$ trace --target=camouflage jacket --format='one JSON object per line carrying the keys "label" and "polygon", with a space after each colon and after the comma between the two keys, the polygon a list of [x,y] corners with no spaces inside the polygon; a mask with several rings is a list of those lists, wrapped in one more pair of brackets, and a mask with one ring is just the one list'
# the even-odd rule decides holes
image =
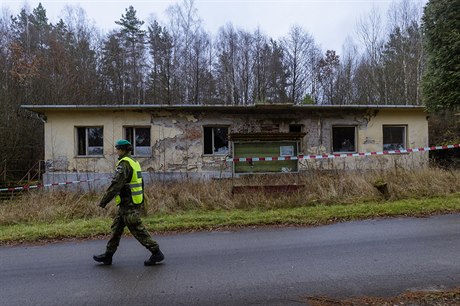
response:
{"label": "camouflage jacket", "polygon": [[[133,205],[132,204],[131,192],[129,188],[129,184],[132,178],[133,170],[128,161],[121,161],[117,167],[113,176],[111,184],[105,193],[98,206],[105,207],[115,196],[120,195],[121,199],[120,207],[121,206]],[[126,155],[119,157],[119,160],[127,156],[129,157],[129,155]]]}

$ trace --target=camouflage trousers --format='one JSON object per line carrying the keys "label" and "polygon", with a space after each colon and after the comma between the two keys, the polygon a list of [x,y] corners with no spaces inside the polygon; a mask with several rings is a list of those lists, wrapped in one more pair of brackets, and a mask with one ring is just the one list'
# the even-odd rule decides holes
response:
{"label": "camouflage trousers", "polygon": [[127,227],[133,236],[145,247],[152,252],[159,250],[159,244],[154,240],[152,238],[142,223],[140,216],[140,208],[132,206],[125,207],[121,206],[120,207],[117,215],[114,219],[111,228],[112,232],[111,237],[107,243],[106,252],[114,254],[117,249],[125,227]]}

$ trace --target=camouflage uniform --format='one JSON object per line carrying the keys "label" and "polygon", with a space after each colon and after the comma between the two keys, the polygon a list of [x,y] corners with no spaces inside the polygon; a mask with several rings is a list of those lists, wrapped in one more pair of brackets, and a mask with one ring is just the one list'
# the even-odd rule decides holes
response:
{"label": "camouflage uniform", "polygon": [[[153,240],[141,221],[140,214],[141,208],[144,204],[133,204],[132,200],[131,191],[129,187],[129,183],[133,174],[133,170],[128,161],[121,161],[116,170],[110,186],[100,202],[99,206],[104,207],[117,195],[120,195],[121,201],[119,205],[119,209],[117,215],[114,219],[111,227],[112,233],[111,237],[107,244],[106,253],[113,254],[117,249],[125,227],[127,226],[132,235],[146,248],[153,253],[159,251],[159,246],[157,242]],[[119,160],[125,157],[130,155],[126,155],[119,157]]]}

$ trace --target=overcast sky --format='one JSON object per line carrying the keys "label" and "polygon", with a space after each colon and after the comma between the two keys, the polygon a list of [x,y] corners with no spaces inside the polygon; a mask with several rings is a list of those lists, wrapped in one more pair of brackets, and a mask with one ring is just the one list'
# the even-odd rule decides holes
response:
{"label": "overcast sky", "polygon": [[[341,53],[343,43],[347,36],[356,37],[356,23],[360,16],[365,16],[374,8],[382,13],[382,17],[386,18],[386,13],[393,0],[195,0],[195,5],[202,20],[205,29],[212,34],[216,34],[219,28],[230,22],[236,27],[252,32],[258,27],[269,37],[276,39],[286,35],[292,25],[296,24],[301,26],[310,33],[323,50],[332,49]],[[147,22],[152,15],[162,22],[166,20],[165,12],[166,8],[176,3],[181,3],[183,0],[133,0],[129,1],[113,0],[65,0],[61,1],[53,0],[34,1],[10,0],[0,0],[0,7],[7,7],[13,15],[17,15],[27,1],[30,9],[36,8],[40,1],[46,10],[50,22],[55,23],[59,20],[60,13],[66,4],[73,5],[78,5],[85,10],[90,20],[94,21],[95,25],[106,32],[118,27],[115,23],[131,4],[136,9],[138,18]],[[422,0],[408,0],[421,4],[427,2]]]}

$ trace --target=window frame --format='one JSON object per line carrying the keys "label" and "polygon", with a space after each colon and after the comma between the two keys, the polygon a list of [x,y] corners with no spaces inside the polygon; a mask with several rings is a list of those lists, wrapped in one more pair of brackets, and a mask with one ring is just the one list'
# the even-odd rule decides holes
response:
{"label": "window frame", "polygon": [[[103,157],[104,155],[104,126],[95,125],[93,126],[75,126],[75,133],[76,147],[75,145],[76,153],[76,157]],[[102,131],[102,146],[100,146],[102,149],[102,154],[89,154],[89,129],[93,129],[91,128],[100,128]],[[79,145],[80,138],[79,129],[85,129],[85,133],[84,146],[85,154],[80,154]]]}
{"label": "window frame", "polygon": [[[153,152],[152,147],[152,141],[151,126],[146,126],[126,125],[128,126],[123,126],[123,131],[124,139],[125,139],[130,141],[132,145],[132,150],[131,152],[132,156],[137,157],[151,157]],[[149,154],[139,154],[137,153],[136,136],[136,129],[149,129],[149,137],[150,144],[148,147],[150,150]],[[132,138],[134,139],[129,139],[127,129],[132,129]],[[142,147],[146,147],[148,146],[139,146]]]}
{"label": "window frame", "polygon": [[[225,156],[229,154],[230,152],[230,143],[228,138],[229,136],[229,126],[227,125],[203,125],[202,127],[202,131],[203,151],[203,155],[206,156]],[[225,153],[217,153],[216,154],[214,145],[215,139],[214,130],[217,128],[225,128],[227,131],[227,137],[226,141],[227,145],[227,152]],[[206,143],[205,128],[211,128],[212,134],[211,133],[212,138],[212,142],[211,145],[212,149],[212,153],[206,153]]]}
{"label": "window frame", "polygon": [[298,152],[299,145],[297,141],[296,146],[298,148],[296,148],[292,145],[288,145],[280,146],[280,151],[279,156],[282,157],[291,157],[296,156],[296,151]]}
{"label": "window frame", "polygon": [[[386,124],[382,125],[382,150],[385,151],[404,150],[408,149],[407,148],[408,136],[407,131],[408,133],[408,125],[402,124]],[[386,149],[384,148],[385,144],[384,142],[385,138],[384,132],[386,127],[395,128],[402,128],[404,129],[402,134],[403,138],[403,147],[402,149],[398,148],[392,149]]]}
{"label": "window frame", "polygon": [[[341,153],[339,154],[346,153],[357,153],[358,151],[358,141],[357,143],[358,134],[357,136],[358,129],[356,125],[333,125],[331,128],[331,152],[334,153]],[[353,145],[354,150],[352,151],[335,151],[334,144],[334,129],[336,129],[337,128],[353,128],[354,130],[354,142],[352,143]]]}

